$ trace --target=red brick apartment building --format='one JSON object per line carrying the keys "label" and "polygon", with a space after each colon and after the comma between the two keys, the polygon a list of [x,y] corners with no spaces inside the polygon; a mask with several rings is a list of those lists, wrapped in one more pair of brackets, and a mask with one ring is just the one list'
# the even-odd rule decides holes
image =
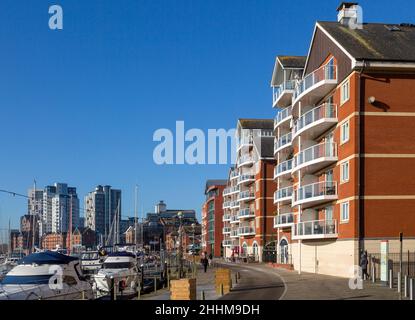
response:
{"label": "red brick apartment building", "polygon": [[224,201],[223,205],[224,213],[223,219],[224,223],[223,233],[224,237],[225,257],[246,257],[250,256],[257,261],[263,261],[263,249],[268,243],[272,242],[275,232],[273,228],[273,222],[275,207],[273,201],[273,195],[276,188],[273,179],[273,173],[275,162],[273,155],[274,136],[273,131],[273,120],[255,119],[240,119],[237,124],[237,157],[235,167],[230,170],[227,188],[223,191]]}
{"label": "red brick apartment building", "polygon": [[404,232],[404,250],[415,250],[415,26],[410,24],[363,23],[362,28],[352,28],[348,25],[354,18],[358,8],[355,3],[342,3],[338,9],[338,22],[316,22],[307,57],[277,57],[272,78],[273,96],[273,107],[279,111],[275,119],[274,130],[276,137],[274,155],[277,160],[274,175],[277,188],[274,198],[277,214],[274,220],[280,262],[293,264],[296,270],[328,274],[347,277],[353,274],[353,266],[359,264],[359,251],[380,252],[380,240],[389,240],[390,252],[398,252],[399,233]]}
{"label": "red brick apartment building", "polygon": [[226,180],[207,180],[205,187],[205,196],[206,198],[202,208],[202,250],[215,257],[223,257],[223,248],[222,244],[223,236],[222,232],[223,228],[223,191],[226,186],[227,182]]}

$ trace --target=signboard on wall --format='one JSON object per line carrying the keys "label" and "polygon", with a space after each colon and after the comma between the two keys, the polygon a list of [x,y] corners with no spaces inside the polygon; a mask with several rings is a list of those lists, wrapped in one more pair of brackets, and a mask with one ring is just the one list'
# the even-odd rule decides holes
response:
{"label": "signboard on wall", "polygon": [[381,281],[388,281],[388,261],[389,247],[389,243],[386,239],[385,241],[381,241],[380,248],[381,255],[380,268],[380,275]]}

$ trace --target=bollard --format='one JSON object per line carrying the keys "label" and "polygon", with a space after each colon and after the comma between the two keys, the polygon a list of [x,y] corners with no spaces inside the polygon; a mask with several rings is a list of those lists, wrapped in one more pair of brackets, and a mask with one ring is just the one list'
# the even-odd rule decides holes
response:
{"label": "bollard", "polygon": [[141,298],[141,283],[139,283],[137,293],[137,300],[140,300]]}
{"label": "bollard", "polygon": [[235,274],[235,284],[239,283],[238,282],[238,276],[239,275]]}
{"label": "bollard", "polygon": [[82,291],[81,294],[81,300],[85,300],[85,291]]}
{"label": "bollard", "polygon": [[157,278],[155,275],[154,280],[154,293],[157,293]]}
{"label": "bollard", "polygon": [[409,285],[410,289],[409,292],[409,296],[410,300],[414,300],[415,298],[415,288],[414,284],[415,280],[414,278],[411,278],[409,281]]}
{"label": "bollard", "polygon": [[201,300],[205,300],[205,293],[202,289],[201,294]]}
{"label": "bollard", "polygon": [[241,272],[237,272],[238,279],[240,279],[241,278],[240,273]]}
{"label": "bollard", "polygon": [[375,267],[373,263],[372,266],[371,270],[372,268],[371,272],[372,270],[371,274],[372,282],[375,283],[376,281],[376,276]]}
{"label": "bollard", "polygon": [[223,296],[224,294],[224,289],[223,282],[220,287],[220,295]]}
{"label": "bollard", "polygon": [[402,288],[402,283],[401,274],[402,273],[398,272],[398,293],[401,293],[402,289],[401,286]]}
{"label": "bollard", "polygon": [[168,272],[167,275],[167,289],[170,290],[170,272]]}
{"label": "bollard", "polygon": [[409,286],[408,279],[408,275],[405,275],[404,278],[404,297],[408,298],[407,297],[409,296],[408,287]]}
{"label": "bollard", "polygon": [[393,288],[393,271],[391,268],[389,271],[389,286],[392,290]]}

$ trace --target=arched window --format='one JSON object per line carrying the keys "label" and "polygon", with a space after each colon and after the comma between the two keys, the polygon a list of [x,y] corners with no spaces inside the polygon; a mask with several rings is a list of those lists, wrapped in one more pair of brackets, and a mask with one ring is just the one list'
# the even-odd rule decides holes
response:
{"label": "arched window", "polygon": [[253,244],[253,254],[255,258],[255,260],[258,260],[259,256],[259,250],[258,245],[255,241]]}
{"label": "arched window", "polygon": [[248,254],[248,246],[246,242],[245,241],[242,245],[242,256],[247,256]]}

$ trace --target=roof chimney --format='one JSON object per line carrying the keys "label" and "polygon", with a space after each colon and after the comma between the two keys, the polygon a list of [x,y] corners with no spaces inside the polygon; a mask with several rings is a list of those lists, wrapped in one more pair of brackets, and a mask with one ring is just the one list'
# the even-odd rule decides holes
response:
{"label": "roof chimney", "polygon": [[356,26],[362,23],[362,16],[361,7],[355,2],[342,2],[337,9],[338,13],[337,17],[339,22],[344,25],[347,25],[351,27]]}

